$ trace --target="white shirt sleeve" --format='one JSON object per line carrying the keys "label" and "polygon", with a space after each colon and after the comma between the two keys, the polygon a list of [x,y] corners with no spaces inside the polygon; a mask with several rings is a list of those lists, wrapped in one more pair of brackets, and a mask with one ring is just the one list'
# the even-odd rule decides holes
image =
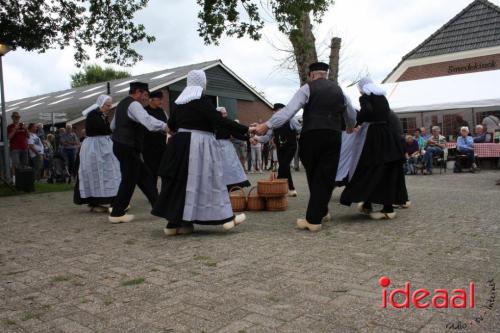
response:
{"label": "white shirt sleeve", "polygon": [[309,86],[310,85],[306,84],[300,88],[289,102],[286,107],[275,113],[271,118],[266,124],[270,129],[278,128],[284,124],[289,120],[294,117],[296,113],[306,105],[308,101],[310,96],[310,91]]}
{"label": "white shirt sleeve", "polygon": [[149,131],[156,132],[164,131],[167,127],[166,123],[155,118],[149,115],[140,103],[135,101],[130,104],[128,111],[128,115],[130,119],[141,124],[149,130]]}
{"label": "white shirt sleeve", "polygon": [[268,130],[268,131],[265,135],[261,136],[256,136],[257,141],[261,143],[265,143],[269,142],[272,138],[273,136],[273,132],[272,130]]}
{"label": "white shirt sleeve", "polygon": [[296,118],[292,118],[290,122],[290,127],[291,129],[296,131],[299,135],[301,133],[302,127],[299,122]]}

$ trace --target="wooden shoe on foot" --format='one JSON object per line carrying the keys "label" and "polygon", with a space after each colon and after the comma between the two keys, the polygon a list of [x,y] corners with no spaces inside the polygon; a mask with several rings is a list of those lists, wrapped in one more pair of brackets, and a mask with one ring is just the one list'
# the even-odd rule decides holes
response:
{"label": "wooden shoe on foot", "polygon": [[370,218],[374,220],[391,220],[397,217],[395,212],[390,213],[378,212],[373,212],[370,214]]}
{"label": "wooden shoe on foot", "polygon": [[194,226],[191,224],[186,224],[181,227],[177,228],[165,228],[164,231],[165,235],[168,236],[175,236],[188,235],[193,233],[194,231]]}
{"label": "wooden shoe on foot", "polygon": [[321,224],[317,225],[308,223],[307,220],[303,219],[298,219],[297,222],[297,227],[301,230],[308,230],[312,232],[317,232],[321,230],[322,229],[322,225]]}
{"label": "wooden shoe on foot", "polygon": [[133,221],[135,217],[133,216],[135,215],[126,214],[125,215],[118,217],[109,216],[108,219],[112,224],[127,223]]}

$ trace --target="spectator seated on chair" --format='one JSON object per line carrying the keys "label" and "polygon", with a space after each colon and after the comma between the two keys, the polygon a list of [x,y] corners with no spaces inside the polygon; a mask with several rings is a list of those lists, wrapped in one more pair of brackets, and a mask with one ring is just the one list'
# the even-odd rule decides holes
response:
{"label": "spectator seated on chair", "polygon": [[407,175],[411,175],[416,174],[416,163],[420,153],[419,145],[417,141],[413,139],[414,138],[410,135],[406,136],[405,150],[406,162],[404,166],[405,168],[405,174]]}
{"label": "spectator seated on chair", "polygon": [[477,125],[476,128],[476,132],[475,130],[476,135],[477,136],[473,137],[474,143],[484,143],[486,142],[486,138],[487,132],[482,125]]}
{"label": "spectator seated on chair", "polygon": [[414,138],[417,142],[419,146],[419,150],[422,151],[426,148],[426,144],[427,140],[423,137],[420,129],[416,129],[415,132]]}
{"label": "spectator seated on chair", "polygon": [[433,164],[433,156],[440,156],[444,154],[444,150],[446,147],[446,138],[440,134],[441,130],[437,125],[432,128],[432,135],[427,142],[426,147],[426,151],[423,158],[427,174],[432,174]]}
{"label": "spectator seated on chair", "polygon": [[461,162],[460,155],[466,156],[467,161],[466,168],[470,168],[473,173],[477,168],[475,163],[474,144],[474,139],[469,135],[469,131],[468,127],[462,127],[460,131],[460,135],[457,139],[457,153],[458,151],[457,159],[455,165],[455,171],[459,172],[462,168]]}

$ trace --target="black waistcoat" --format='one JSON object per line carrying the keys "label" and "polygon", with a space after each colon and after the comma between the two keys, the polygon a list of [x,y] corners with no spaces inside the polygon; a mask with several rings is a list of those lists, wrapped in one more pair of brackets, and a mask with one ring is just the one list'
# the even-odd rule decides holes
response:
{"label": "black waistcoat", "polygon": [[[144,144],[143,142],[144,151],[148,150],[154,150],[160,147],[166,147],[166,136],[165,132],[151,132],[144,128],[145,133],[144,136]],[[167,123],[168,119],[163,109],[161,108],[154,109],[149,106],[145,107],[145,108],[149,115],[157,119]]]}
{"label": "black waistcoat", "polygon": [[117,106],[115,114],[115,128],[112,137],[113,141],[126,145],[137,150],[138,151],[142,151],[144,137],[144,133],[145,129],[141,124],[134,121],[128,117],[128,109],[131,103],[135,101],[132,97],[128,96],[120,102]]}
{"label": "black waistcoat", "polygon": [[324,79],[320,79],[308,83],[310,90],[310,95],[308,103],[304,106],[302,133],[312,130],[325,129],[338,131],[342,131],[342,114],[346,108],[344,96],[340,87],[332,81]]}
{"label": "black waistcoat", "polygon": [[290,122],[288,121],[282,126],[276,129],[274,129],[274,134],[275,144],[281,147],[286,145],[287,146],[296,146],[297,144],[297,132],[290,127]]}

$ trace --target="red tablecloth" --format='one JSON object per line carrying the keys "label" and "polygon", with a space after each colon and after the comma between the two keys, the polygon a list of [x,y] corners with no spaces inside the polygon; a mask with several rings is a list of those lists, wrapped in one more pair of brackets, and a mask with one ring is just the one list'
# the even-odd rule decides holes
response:
{"label": "red tablecloth", "polygon": [[[496,143],[477,143],[475,144],[474,145],[474,150],[476,155],[480,158],[489,158],[500,157],[500,144]],[[446,145],[448,149],[456,149],[456,143],[447,143]]]}

